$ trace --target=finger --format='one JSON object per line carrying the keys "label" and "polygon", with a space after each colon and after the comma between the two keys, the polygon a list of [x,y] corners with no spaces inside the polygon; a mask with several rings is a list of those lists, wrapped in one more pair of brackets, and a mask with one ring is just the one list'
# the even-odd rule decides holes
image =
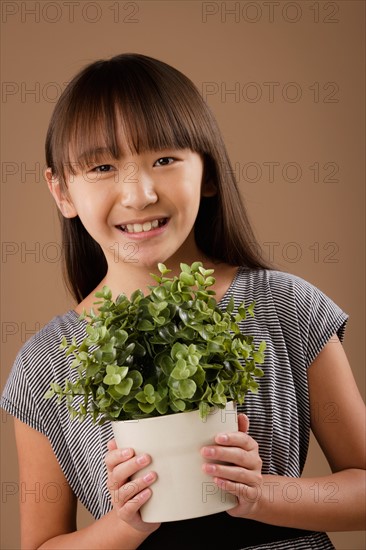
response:
{"label": "finger", "polygon": [[239,431],[246,433],[249,429],[249,419],[244,413],[240,413],[239,415],[238,413],[238,427]]}
{"label": "finger", "polygon": [[119,489],[112,492],[112,499],[114,503],[118,507],[124,506],[129,503],[134,503],[135,499],[139,500],[139,495],[153,483],[157,480],[157,476],[156,472],[150,471],[140,477],[135,479],[127,482],[121,487]]}
{"label": "finger", "polygon": [[105,456],[104,460],[108,471],[111,471],[120,463],[130,459],[134,453],[133,449],[129,448],[117,449],[109,450]]}
{"label": "finger", "polygon": [[[117,490],[125,484],[127,480],[136,474],[140,470],[144,469],[151,463],[151,459],[150,455],[142,454],[143,455],[134,456],[129,459],[123,462],[120,460],[110,471],[107,467],[108,473],[108,487],[110,491]],[[111,454],[115,452],[116,451],[112,451]]]}
{"label": "finger", "polygon": [[107,442],[107,448],[109,451],[117,449],[117,445],[115,439],[113,439]]}
{"label": "finger", "polygon": [[253,470],[241,467],[229,466],[222,464],[207,463],[203,465],[203,470],[207,473],[215,478],[220,478],[238,484],[244,484],[250,486],[252,486],[260,483],[261,477],[260,470],[257,469]]}
{"label": "finger", "polygon": [[201,454],[209,462],[205,462],[205,471],[212,474],[212,470],[209,466],[217,462],[222,462],[250,470],[261,470],[262,462],[258,452],[254,450],[246,451],[238,447],[222,447],[218,446],[216,447],[203,448]]}
{"label": "finger", "polygon": [[[257,442],[250,436],[247,433],[240,431],[236,432],[220,433],[216,435],[215,439],[215,443],[225,447],[235,446],[248,451],[258,448]],[[217,447],[217,445],[214,446]]]}
{"label": "finger", "polygon": [[119,518],[128,523],[133,520],[136,514],[144,503],[148,501],[152,494],[151,488],[145,488],[140,492],[135,495],[129,500],[125,504],[119,503],[116,504],[115,507]]}
{"label": "finger", "polygon": [[246,501],[253,504],[255,502],[260,498],[261,494],[261,483],[254,483],[251,485],[240,483],[234,482],[227,480],[219,478],[214,478],[214,481],[218,487],[225,491],[238,497],[238,499]]}
{"label": "finger", "polygon": [[212,462],[220,461],[233,464],[250,469],[261,468],[261,460],[257,442],[247,434],[240,432],[233,432],[235,433],[224,434],[220,434],[215,438],[222,443],[218,445],[206,446],[201,449],[201,456]]}

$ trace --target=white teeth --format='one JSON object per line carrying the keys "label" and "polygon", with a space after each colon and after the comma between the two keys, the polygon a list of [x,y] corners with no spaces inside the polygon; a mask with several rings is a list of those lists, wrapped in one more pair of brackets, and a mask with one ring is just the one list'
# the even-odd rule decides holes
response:
{"label": "white teeth", "polygon": [[143,224],[132,224],[122,225],[121,227],[124,231],[128,232],[133,233],[147,232],[158,227],[159,226],[159,222],[158,220],[154,220],[151,222],[146,222]]}

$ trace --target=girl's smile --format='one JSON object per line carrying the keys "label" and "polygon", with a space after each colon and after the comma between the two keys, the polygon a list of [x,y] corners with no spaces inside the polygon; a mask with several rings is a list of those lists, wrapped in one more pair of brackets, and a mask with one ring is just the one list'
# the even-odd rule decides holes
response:
{"label": "girl's smile", "polygon": [[153,219],[137,220],[122,223],[116,226],[123,232],[128,234],[131,238],[139,240],[140,239],[153,237],[161,234],[164,230],[163,228],[169,223],[169,219],[165,217],[161,217]]}

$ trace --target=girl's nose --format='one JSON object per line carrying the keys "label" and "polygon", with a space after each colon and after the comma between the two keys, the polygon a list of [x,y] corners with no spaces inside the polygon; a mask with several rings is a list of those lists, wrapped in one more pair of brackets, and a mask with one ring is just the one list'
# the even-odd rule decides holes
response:
{"label": "girl's nose", "polygon": [[119,184],[120,186],[120,199],[123,206],[127,208],[132,208],[136,210],[142,210],[149,205],[158,202],[158,196],[152,178],[141,171],[136,171],[136,173],[125,176]]}

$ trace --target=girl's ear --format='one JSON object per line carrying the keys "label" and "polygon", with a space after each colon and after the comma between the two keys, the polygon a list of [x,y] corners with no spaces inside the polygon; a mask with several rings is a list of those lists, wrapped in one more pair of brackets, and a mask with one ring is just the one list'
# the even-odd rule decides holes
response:
{"label": "girl's ear", "polygon": [[209,157],[204,155],[203,158],[203,170],[201,190],[201,197],[214,197],[217,193],[217,186],[215,182],[215,178],[213,176],[214,171],[212,165],[213,161]]}
{"label": "girl's ear", "polygon": [[201,197],[212,197],[216,195],[217,193],[217,189],[215,184],[211,178],[206,178],[203,180],[201,192]]}
{"label": "girl's ear", "polygon": [[58,207],[62,214],[66,218],[72,218],[77,216],[76,210],[69,197],[62,191],[60,183],[58,179],[53,176],[51,168],[47,168],[45,172],[45,178],[47,182],[50,191]]}

